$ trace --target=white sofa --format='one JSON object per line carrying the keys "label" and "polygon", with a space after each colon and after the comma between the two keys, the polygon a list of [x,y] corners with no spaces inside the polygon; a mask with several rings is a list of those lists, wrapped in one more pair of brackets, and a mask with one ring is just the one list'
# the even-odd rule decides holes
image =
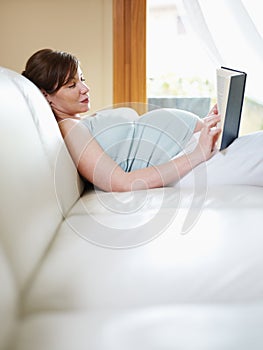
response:
{"label": "white sofa", "polygon": [[15,72],[0,67],[0,140],[1,144],[0,219],[0,349],[9,350],[171,350],[263,349],[263,234],[262,230],[263,188],[250,186],[214,186],[206,193],[201,191],[194,194],[191,189],[166,188],[132,193],[105,193],[92,189],[85,189],[66,149],[53,116],[44,98],[35,86]]}

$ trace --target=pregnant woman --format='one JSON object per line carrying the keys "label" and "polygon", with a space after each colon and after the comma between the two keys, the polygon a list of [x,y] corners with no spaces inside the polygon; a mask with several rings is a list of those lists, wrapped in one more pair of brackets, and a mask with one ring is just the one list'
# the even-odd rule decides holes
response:
{"label": "pregnant woman", "polygon": [[[223,153],[217,152],[216,143],[221,131],[217,126],[220,119],[215,105],[206,118],[202,119],[191,113],[174,109],[158,109],[147,113],[139,117],[133,109],[127,108],[110,109],[101,111],[92,116],[80,116],[90,110],[89,88],[86,84],[77,58],[69,53],[47,49],[41,49],[30,57],[22,74],[31,81],[41,90],[48,102],[58,123],[62,135],[80,174],[87,180],[104,191],[127,191],[166,186],[174,184],[187,185],[190,172],[194,169],[202,169],[201,164],[207,168],[207,177],[205,181],[209,184],[226,183],[251,183],[262,186],[263,165],[261,152],[257,152],[259,146],[263,147],[263,133],[259,132],[237,140]],[[246,166],[247,155],[254,153],[249,165]]]}

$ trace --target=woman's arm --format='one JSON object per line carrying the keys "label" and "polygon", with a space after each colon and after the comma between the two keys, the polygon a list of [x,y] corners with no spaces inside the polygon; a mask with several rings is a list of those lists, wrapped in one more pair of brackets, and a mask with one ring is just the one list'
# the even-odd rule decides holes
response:
{"label": "woman's arm", "polygon": [[107,155],[94,138],[86,127],[77,121],[72,119],[67,119],[59,123],[61,132],[73,160],[80,174],[89,181],[99,188],[105,191],[113,191],[120,192],[145,189],[151,188],[162,187],[179,180],[197,165],[204,161],[209,159],[214,153],[215,143],[220,133],[220,129],[215,128],[211,130],[221,118],[215,116],[205,123],[200,135],[199,142],[194,151],[186,155],[181,156],[160,165],[141,169],[130,172],[126,172],[113,160]]}

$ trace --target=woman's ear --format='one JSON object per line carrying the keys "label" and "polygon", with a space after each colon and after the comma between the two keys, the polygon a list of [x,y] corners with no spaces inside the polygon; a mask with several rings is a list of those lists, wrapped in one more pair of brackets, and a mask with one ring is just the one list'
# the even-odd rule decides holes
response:
{"label": "woman's ear", "polygon": [[44,96],[47,97],[48,96],[47,92],[43,89],[42,88],[40,89]]}
{"label": "woman's ear", "polygon": [[51,101],[49,99],[49,94],[45,91],[47,90],[45,90],[41,88],[42,89],[40,89],[42,93],[45,97],[50,105],[51,105]]}

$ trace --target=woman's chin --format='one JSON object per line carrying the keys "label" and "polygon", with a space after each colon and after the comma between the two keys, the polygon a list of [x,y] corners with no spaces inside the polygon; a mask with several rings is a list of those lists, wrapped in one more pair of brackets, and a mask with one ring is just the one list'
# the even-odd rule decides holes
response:
{"label": "woman's chin", "polygon": [[84,113],[89,111],[90,109],[90,104],[87,105],[83,106],[82,105],[81,111],[80,109],[79,113]]}

